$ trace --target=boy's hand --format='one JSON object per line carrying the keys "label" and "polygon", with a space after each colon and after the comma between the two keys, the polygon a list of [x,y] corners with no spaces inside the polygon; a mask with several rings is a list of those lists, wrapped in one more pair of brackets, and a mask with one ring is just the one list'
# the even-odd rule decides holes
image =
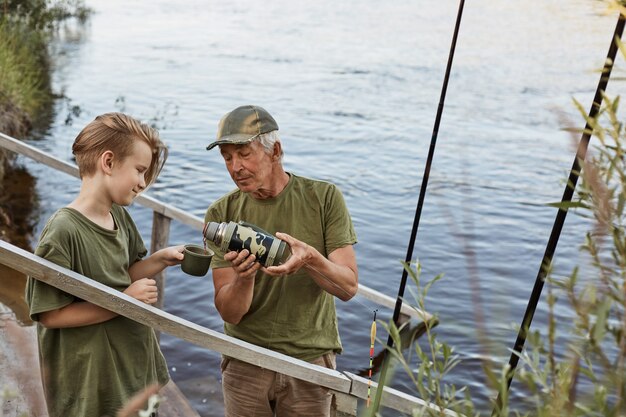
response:
{"label": "boy's hand", "polygon": [[183,255],[184,249],[184,245],[174,246],[165,248],[158,251],[161,259],[163,263],[167,266],[171,266],[180,264],[185,256]]}
{"label": "boy's hand", "polygon": [[179,245],[161,249],[148,257],[134,263],[129,269],[129,275],[132,281],[134,282],[142,278],[154,276],[165,269],[166,267],[176,265],[181,263],[184,257],[184,245]]}
{"label": "boy's hand", "polygon": [[135,281],[123,292],[126,294],[142,302],[149,304],[155,304],[158,298],[158,291],[155,279],[146,278],[142,278]]}

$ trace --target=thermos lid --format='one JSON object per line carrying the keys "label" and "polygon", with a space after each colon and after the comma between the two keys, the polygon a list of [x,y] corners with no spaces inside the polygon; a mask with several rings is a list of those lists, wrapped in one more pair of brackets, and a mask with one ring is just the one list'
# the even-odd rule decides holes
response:
{"label": "thermos lid", "polygon": [[205,235],[205,236],[208,240],[215,241],[215,238],[217,234],[219,227],[220,224],[216,222],[209,222],[206,228]]}

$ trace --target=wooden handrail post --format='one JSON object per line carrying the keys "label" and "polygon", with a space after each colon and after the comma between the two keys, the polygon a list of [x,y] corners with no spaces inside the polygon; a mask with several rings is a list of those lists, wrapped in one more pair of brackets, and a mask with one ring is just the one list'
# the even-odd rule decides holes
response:
{"label": "wooden handrail post", "polygon": [[[151,246],[150,253],[153,254],[157,251],[168,246],[171,219],[153,210],[152,234],[151,237]],[[154,306],[163,310],[165,294],[165,270],[153,276],[157,283],[158,295],[158,299]]]}
{"label": "wooden handrail post", "polygon": [[357,416],[357,398],[349,394],[333,391],[333,400],[331,410],[331,417],[352,417]]}

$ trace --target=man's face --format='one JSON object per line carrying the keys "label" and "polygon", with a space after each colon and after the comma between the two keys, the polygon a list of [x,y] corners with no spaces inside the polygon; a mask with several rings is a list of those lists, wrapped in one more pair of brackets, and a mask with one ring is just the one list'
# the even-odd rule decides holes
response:
{"label": "man's face", "polygon": [[251,193],[254,195],[263,195],[263,191],[270,188],[272,180],[272,159],[270,154],[266,153],[262,145],[258,141],[254,141],[248,144],[242,145],[226,144],[220,146],[220,152],[225,162],[226,167],[231,177],[237,186],[242,192]]}

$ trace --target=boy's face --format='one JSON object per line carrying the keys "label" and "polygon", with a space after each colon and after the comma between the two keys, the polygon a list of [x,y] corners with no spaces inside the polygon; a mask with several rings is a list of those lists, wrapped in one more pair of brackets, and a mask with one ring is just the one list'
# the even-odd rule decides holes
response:
{"label": "boy's face", "polygon": [[144,190],[146,186],[145,179],[145,174],[149,167],[152,160],[152,154],[150,146],[146,143],[137,139],[134,143],[132,152],[124,160],[114,159],[111,174],[109,191],[113,202],[119,205],[128,206],[140,192]]}

